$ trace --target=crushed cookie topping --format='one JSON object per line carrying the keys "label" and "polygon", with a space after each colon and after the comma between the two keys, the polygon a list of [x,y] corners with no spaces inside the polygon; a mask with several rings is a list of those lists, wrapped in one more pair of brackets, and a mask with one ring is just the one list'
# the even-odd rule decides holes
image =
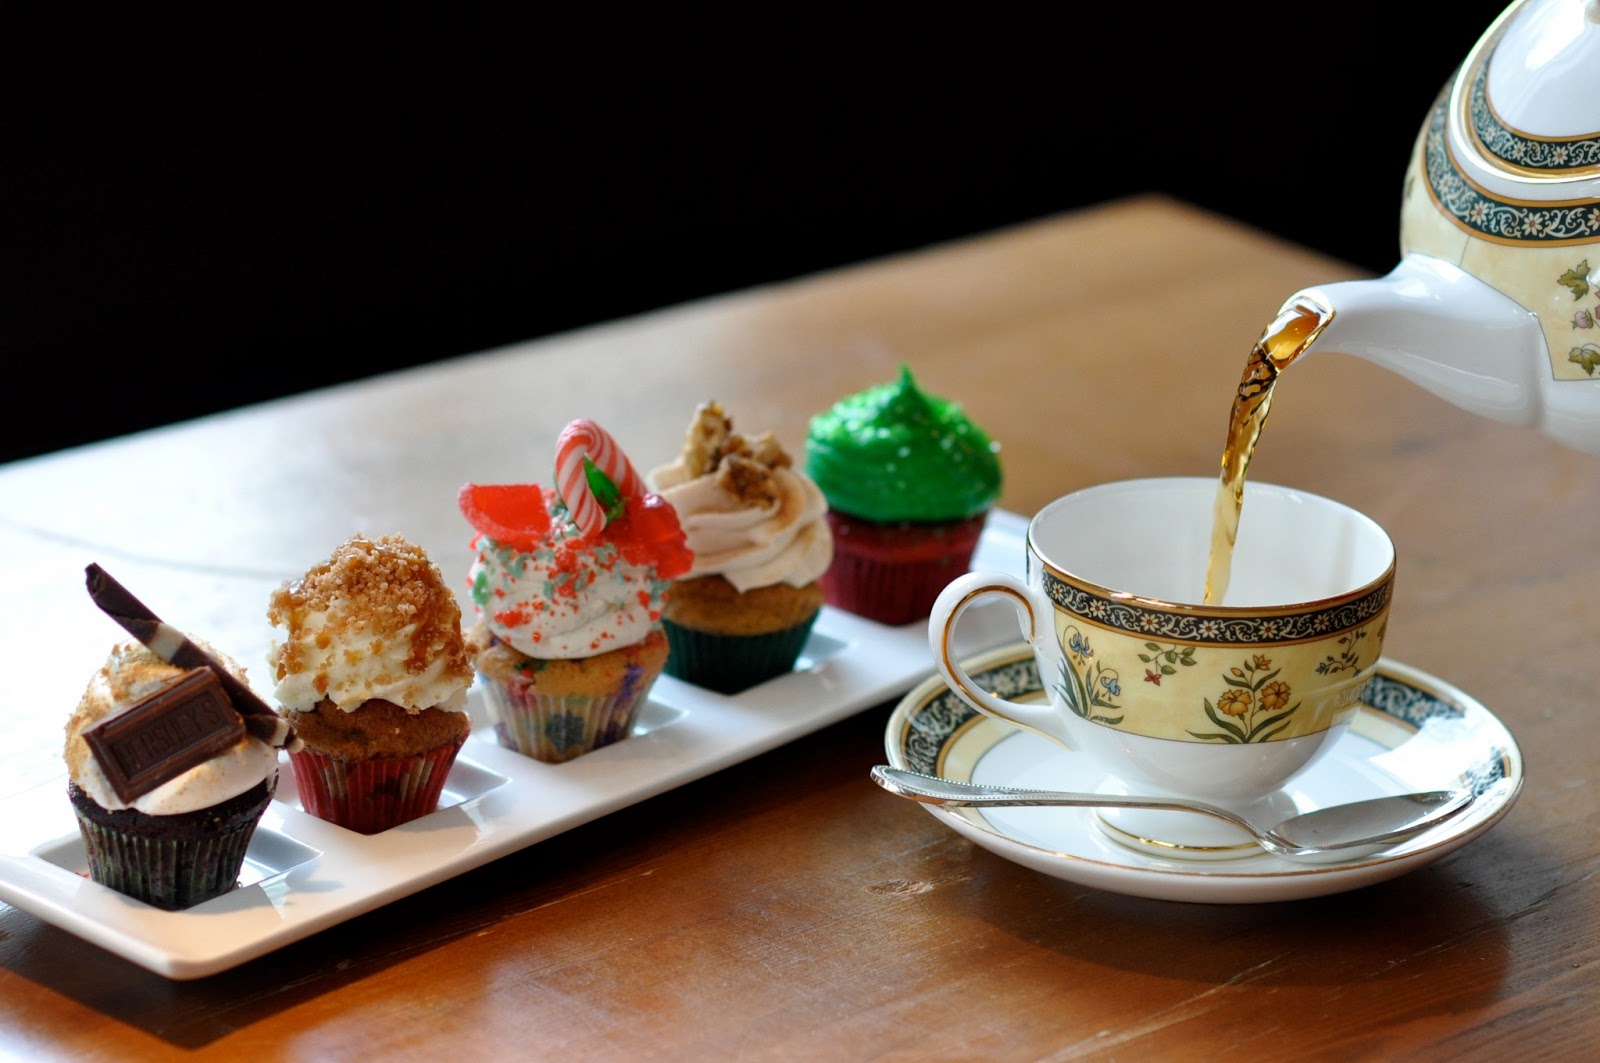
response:
{"label": "crushed cookie topping", "polygon": [[358,534],[336,549],[329,559],[271,593],[267,615],[272,624],[291,633],[278,664],[279,677],[303,669],[295,633],[306,634],[311,617],[324,617],[327,624],[312,636],[313,644],[325,648],[337,643],[347,646],[346,653],[381,653],[390,640],[408,644],[405,668],[415,674],[426,672],[441,654],[456,658],[450,670],[470,675],[470,662],[461,643],[459,607],[437,568],[422,549],[400,535],[390,534],[373,539]]}

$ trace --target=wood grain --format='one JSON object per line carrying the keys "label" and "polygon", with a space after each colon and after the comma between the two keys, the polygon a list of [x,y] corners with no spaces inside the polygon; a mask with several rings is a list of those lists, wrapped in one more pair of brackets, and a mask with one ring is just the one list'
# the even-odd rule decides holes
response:
{"label": "wood grain", "polygon": [[[210,978],[171,983],[8,907],[0,906],[0,1057],[59,1060],[480,1058],[841,1060],[1237,1060],[1578,1058],[1600,1038],[1600,923],[1591,879],[1600,868],[1600,818],[1592,814],[1598,742],[1590,712],[1600,560],[1589,539],[1600,518],[1600,463],[1524,431],[1468,415],[1366,362],[1308,357],[1284,375],[1252,476],[1331,495],[1367,511],[1391,530],[1401,561],[1386,652],[1470,691],[1506,721],[1524,749],[1529,781],[1507,820],[1477,842],[1412,875],[1354,892],[1293,903],[1238,906],[1156,902],[1108,894],[1041,876],[980,850],[871,784],[888,704]],[[1230,395],[1250,345],[1284,299],[1302,286],[1356,276],[1351,268],[1166,198],[1121,200],[987,236],[251,408],[0,469],[0,560],[9,608],[0,624],[9,670],[0,794],[59,773],[60,726],[113,636],[81,597],[82,564],[105,559],[164,616],[179,617],[249,663],[260,659],[266,592],[354,531],[402,530],[439,559],[463,554],[466,530],[452,504],[459,483],[546,479],[555,432],[572,417],[593,416],[642,464],[672,456],[696,401],[719,398],[741,428],[770,429],[797,450],[810,414],[909,363],[930,392],[957,397],[1003,444],[1005,508],[1026,513],[1073,486],[1133,475],[1215,473]]]}

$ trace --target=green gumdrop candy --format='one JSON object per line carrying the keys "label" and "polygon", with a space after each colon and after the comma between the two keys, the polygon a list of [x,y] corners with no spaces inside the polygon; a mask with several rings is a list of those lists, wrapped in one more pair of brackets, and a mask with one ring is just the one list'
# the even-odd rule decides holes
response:
{"label": "green gumdrop candy", "polygon": [[585,477],[590,489],[605,515],[608,524],[620,517],[625,507],[625,499],[617,485],[585,455],[583,462]]}

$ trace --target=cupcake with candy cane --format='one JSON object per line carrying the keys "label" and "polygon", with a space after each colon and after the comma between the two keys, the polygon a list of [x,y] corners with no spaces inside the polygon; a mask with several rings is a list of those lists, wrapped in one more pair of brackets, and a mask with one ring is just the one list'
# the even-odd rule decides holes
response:
{"label": "cupcake with candy cane", "polygon": [[470,541],[474,556],[468,579],[476,620],[467,634],[490,719],[499,744],[544,762],[562,762],[627,737],[653,683],[664,668],[670,651],[661,623],[669,582],[687,571],[693,559],[674,509],[648,488],[613,438],[595,422],[584,418],[569,423],[557,439],[555,488],[535,484],[463,485],[457,503],[476,533]]}

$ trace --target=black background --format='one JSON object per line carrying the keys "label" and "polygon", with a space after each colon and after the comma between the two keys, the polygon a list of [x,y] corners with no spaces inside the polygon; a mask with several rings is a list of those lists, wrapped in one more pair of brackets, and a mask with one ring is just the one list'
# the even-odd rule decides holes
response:
{"label": "black background", "polygon": [[270,398],[959,238],[1137,192],[1163,191],[1381,273],[1397,261],[1400,180],[1429,105],[1502,5],[1499,4],[1190,5],[1040,16],[1038,8],[770,9],[695,19],[596,9],[582,20],[299,27],[115,31],[7,41],[0,188],[0,347],[9,401],[0,460],[20,458]]}

